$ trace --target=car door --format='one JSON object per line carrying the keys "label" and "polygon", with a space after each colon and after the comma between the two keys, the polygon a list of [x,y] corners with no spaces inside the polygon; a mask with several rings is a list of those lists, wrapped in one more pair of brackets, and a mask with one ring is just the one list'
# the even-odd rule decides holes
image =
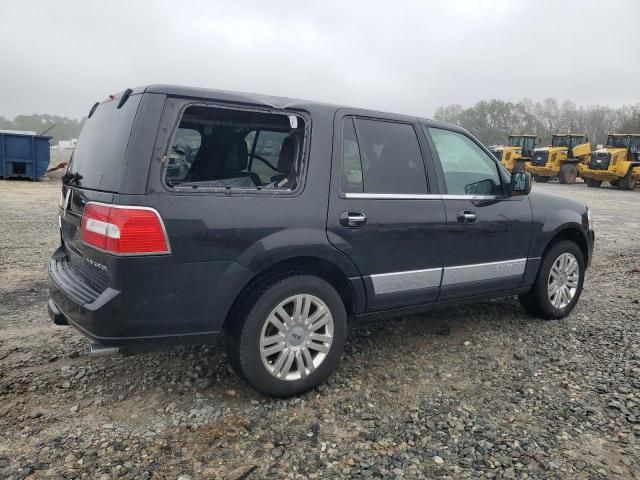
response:
{"label": "car door", "polygon": [[464,132],[425,126],[424,130],[433,149],[447,221],[446,226],[446,248],[443,252],[444,267],[440,300],[447,300],[516,289],[522,285],[530,243],[532,224],[532,214],[528,196],[506,196],[508,175],[499,166],[495,159],[471,137]]}
{"label": "car door", "polygon": [[368,311],[430,303],[437,299],[442,273],[443,259],[439,252],[446,220],[442,200],[430,190],[437,187],[432,164],[426,166],[422,156],[430,151],[418,124],[388,116],[367,117],[362,114],[343,110],[336,113],[331,188],[327,224],[327,231],[330,242],[348,256],[358,268],[366,286]]}

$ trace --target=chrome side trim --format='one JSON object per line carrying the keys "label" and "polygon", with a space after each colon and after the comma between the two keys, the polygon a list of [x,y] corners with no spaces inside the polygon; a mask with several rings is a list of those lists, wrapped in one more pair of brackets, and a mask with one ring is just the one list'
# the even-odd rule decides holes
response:
{"label": "chrome side trim", "polygon": [[396,292],[439,287],[442,276],[442,268],[428,269],[376,274],[370,276],[372,281],[375,294],[382,294]]}
{"label": "chrome side trim", "polygon": [[511,260],[450,267],[446,267],[443,272],[442,285],[451,285],[484,280],[489,280],[524,274],[527,258]]}
{"label": "chrome side trim", "polygon": [[442,194],[406,194],[384,193],[345,193],[344,196],[348,199],[378,199],[401,200],[494,200],[502,197],[495,195],[464,195]]}

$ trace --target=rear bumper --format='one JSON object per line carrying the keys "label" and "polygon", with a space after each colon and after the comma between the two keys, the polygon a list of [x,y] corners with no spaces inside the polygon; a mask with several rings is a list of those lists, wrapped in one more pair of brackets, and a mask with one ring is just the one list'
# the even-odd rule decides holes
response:
{"label": "rear bumper", "polygon": [[249,272],[233,262],[217,262],[190,264],[175,264],[169,258],[135,260],[121,273],[127,280],[121,282],[122,289],[107,287],[99,292],[64,263],[68,260],[62,247],[52,257],[49,263],[49,315],[55,324],[67,323],[95,342],[108,346],[122,346],[149,344],[214,343],[230,308]]}

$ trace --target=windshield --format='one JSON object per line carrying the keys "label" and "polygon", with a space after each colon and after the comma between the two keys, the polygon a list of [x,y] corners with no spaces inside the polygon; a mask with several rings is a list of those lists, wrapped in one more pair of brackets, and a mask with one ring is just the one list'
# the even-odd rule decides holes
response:
{"label": "windshield", "polygon": [[631,137],[627,136],[617,136],[609,135],[607,139],[607,147],[622,148],[629,148],[631,139]]}
{"label": "windshield", "polygon": [[523,155],[527,152],[531,152],[535,147],[536,138],[534,137],[525,137],[524,136],[522,145],[523,149]]}
{"label": "windshield", "polygon": [[509,145],[512,146],[517,146],[522,147],[523,145],[524,138],[520,136],[510,136],[509,139]]}
{"label": "windshield", "polygon": [[552,136],[552,147],[564,147],[571,148],[575,146],[580,144],[585,143],[583,136],[573,136],[566,135],[562,136]]}

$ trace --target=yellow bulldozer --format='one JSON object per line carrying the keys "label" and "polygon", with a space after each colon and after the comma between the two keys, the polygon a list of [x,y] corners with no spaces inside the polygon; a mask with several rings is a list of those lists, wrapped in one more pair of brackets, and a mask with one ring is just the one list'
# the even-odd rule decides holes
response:
{"label": "yellow bulldozer", "polygon": [[577,134],[567,133],[565,134],[553,134],[551,145],[547,147],[539,148],[534,150],[531,162],[525,166],[525,170],[531,173],[536,181],[543,182],[547,182],[552,178],[557,177],[562,184],[574,183],[578,175],[578,164],[588,163],[591,157],[591,147],[587,137],[583,134]]}
{"label": "yellow bulldozer", "polygon": [[526,162],[531,161],[532,155],[536,145],[539,141],[537,135],[508,135],[509,145],[494,145],[490,147],[490,150],[506,169],[513,173],[524,171]]}
{"label": "yellow bulldozer", "polygon": [[580,176],[584,178],[589,187],[600,187],[603,181],[607,181],[612,185],[621,189],[632,190],[640,179],[640,134],[608,134],[605,147],[595,150],[588,164],[580,165]]}

